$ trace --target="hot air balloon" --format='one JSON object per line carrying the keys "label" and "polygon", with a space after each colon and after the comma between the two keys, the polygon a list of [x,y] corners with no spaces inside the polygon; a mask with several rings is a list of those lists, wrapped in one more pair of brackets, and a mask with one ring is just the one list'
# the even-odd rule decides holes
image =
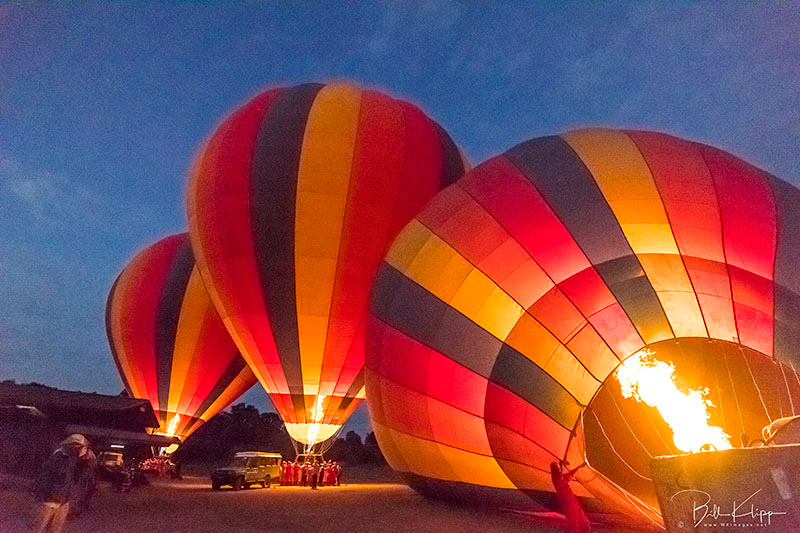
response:
{"label": "hot air balloon", "polygon": [[557,508],[549,465],[560,460],[577,469],[573,489],[591,513],[613,513],[643,522],[661,521],[648,466],[652,456],[680,453],[678,431],[673,434],[659,411],[624,395],[616,373],[624,360],[644,354],[674,369],[673,383],[683,392],[708,389],[703,401],[708,424],[719,427],[737,447],[741,433],[754,437],[772,420],[798,412],[800,398],[800,304],[800,190],[719,149],[654,132],[591,129],[529,140],[482,164],[442,192],[401,231],[381,265],[372,294],[367,332],[366,395],[375,434],[388,463],[416,489],[431,496],[539,510]]}
{"label": "hot air balloon", "polygon": [[160,423],[157,433],[185,438],[256,383],[255,377],[238,352],[212,304],[195,264],[188,235],[184,233],[167,237],[139,252],[121,272],[110,291],[106,312],[106,329],[113,357],[128,393],[133,397],[149,399]]}
{"label": "hot air balloon", "polygon": [[370,287],[383,255],[392,239],[439,189],[463,175],[464,161],[447,133],[412,104],[372,91],[338,83],[329,85],[311,84],[265,91],[234,112],[215,131],[196,159],[188,189],[189,230],[200,271],[215,305],[237,346],[270,396],[291,437],[307,446],[327,440],[338,430],[364,397],[363,360],[365,318]]}

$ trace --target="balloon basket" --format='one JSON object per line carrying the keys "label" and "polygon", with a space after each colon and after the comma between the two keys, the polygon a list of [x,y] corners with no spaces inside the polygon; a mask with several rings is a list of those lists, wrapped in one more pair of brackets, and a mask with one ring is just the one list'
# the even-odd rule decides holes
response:
{"label": "balloon basket", "polygon": [[699,532],[751,531],[793,533],[800,531],[800,444],[752,448],[742,448],[654,458],[649,465],[667,531],[676,533]]}

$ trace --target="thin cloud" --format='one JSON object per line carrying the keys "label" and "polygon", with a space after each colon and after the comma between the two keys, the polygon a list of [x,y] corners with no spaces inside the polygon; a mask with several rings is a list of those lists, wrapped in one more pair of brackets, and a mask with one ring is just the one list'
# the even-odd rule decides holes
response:
{"label": "thin cloud", "polygon": [[104,216],[103,202],[98,194],[76,183],[63,174],[35,168],[22,163],[16,158],[0,155],[0,189],[3,193],[1,203],[9,204],[5,207],[10,211],[22,212],[30,216],[36,222],[44,226],[60,225],[67,221],[80,221],[92,223],[99,223]]}

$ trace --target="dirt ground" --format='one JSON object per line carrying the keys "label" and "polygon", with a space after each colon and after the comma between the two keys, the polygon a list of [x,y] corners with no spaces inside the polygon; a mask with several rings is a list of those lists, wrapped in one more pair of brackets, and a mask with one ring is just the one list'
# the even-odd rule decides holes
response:
{"label": "dirt ground", "polygon": [[[180,481],[154,480],[149,487],[136,487],[128,494],[117,494],[105,483],[100,484],[88,512],[68,522],[67,532],[118,532],[131,531],[151,533],[162,532],[282,531],[369,532],[374,531],[407,532],[508,532],[531,531],[547,533],[562,531],[560,520],[503,512],[492,512],[452,506],[426,500],[404,485],[396,483],[354,483],[339,487],[324,487],[315,491],[302,487],[273,487],[268,489],[256,488],[235,492],[231,490],[212,491],[207,477],[188,477]],[[0,489],[0,532],[28,531],[33,512],[31,495],[21,487],[6,486]]]}

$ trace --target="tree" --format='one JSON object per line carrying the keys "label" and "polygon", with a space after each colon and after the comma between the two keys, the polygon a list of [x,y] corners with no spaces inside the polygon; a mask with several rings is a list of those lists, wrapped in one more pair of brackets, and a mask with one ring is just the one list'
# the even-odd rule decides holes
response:
{"label": "tree", "polygon": [[374,432],[369,432],[364,441],[364,445],[367,456],[370,462],[379,463],[385,463],[385,459],[380,449]]}
{"label": "tree", "polygon": [[221,412],[195,431],[176,452],[176,459],[193,463],[215,464],[221,462],[238,451],[261,451],[281,453],[285,458],[294,458],[294,447],[278,414],[270,412],[262,413],[254,406],[240,403],[231,406],[229,410]]}

